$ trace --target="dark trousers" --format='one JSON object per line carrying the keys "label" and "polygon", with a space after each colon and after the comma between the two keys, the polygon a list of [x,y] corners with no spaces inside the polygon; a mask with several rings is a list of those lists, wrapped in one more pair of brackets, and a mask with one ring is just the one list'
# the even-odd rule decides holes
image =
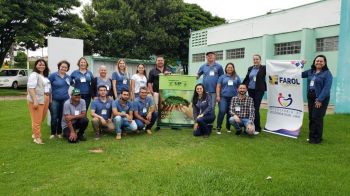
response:
{"label": "dark trousers", "polygon": [[307,95],[308,100],[309,120],[309,142],[312,143],[319,143],[322,141],[323,127],[323,119],[326,113],[327,107],[329,103],[330,98],[328,97],[322,101],[322,104],[320,108],[316,108],[315,106],[316,96],[314,92],[308,92],[308,97]]}
{"label": "dark trousers", "polygon": [[[155,123],[158,117],[158,113],[157,112],[153,112],[152,115],[151,119],[150,124],[146,125],[146,127],[145,125],[141,120],[137,119],[135,119],[136,125],[137,123],[137,128],[138,130],[142,130],[145,126],[145,130],[146,129],[151,129],[152,127]],[[146,118],[146,116],[143,116],[143,118]]]}
{"label": "dark trousers", "polygon": [[67,139],[69,143],[76,143],[77,141],[78,140],[83,137],[85,131],[88,125],[89,120],[86,118],[81,118],[83,119],[78,119],[74,124],[73,122],[73,127],[75,131],[80,130],[77,133],[77,140],[73,141],[69,139],[70,133],[70,129],[67,127],[63,129],[63,137]]}
{"label": "dark trousers", "polygon": [[211,123],[213,123],[215,119],[215,115],[212,113],[213,114],[208,114],[198,119],[196,119],[197,124],[198,122],[198,126],[197,130],[194,131],[193,134],[195,136],[210,135],[211,133],[212,127]]}
{"label": "dark trousers", "polygon": [[53,101],[49,104],[49,108],[51,117],[51,121],[50,125],[51,129],[51,135],[60,134],[62,133],[61,121],[62,119],[63,107],[66,100],[51,100]]}
{"label": "dark trousers", "polygon": [[255,131],[259,132],[261,131],[260,120],[260,105],[265,92],[253,89],[248,89],[248,93],[251,98],[253,98],[255,111],[255,120],[254,118]]}
{"label": "dark trousers", "polygon": [[91,97],[90,94],[81,94],[81,98],[85,100],[86,106],[86,110],[87,112],[91,101]]}

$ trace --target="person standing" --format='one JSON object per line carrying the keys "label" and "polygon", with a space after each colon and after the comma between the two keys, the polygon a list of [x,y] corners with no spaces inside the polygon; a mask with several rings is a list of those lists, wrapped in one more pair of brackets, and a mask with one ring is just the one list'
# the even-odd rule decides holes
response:
{"label": "person standing", "polygon": [[135,99],[135,98],[139,97],[139,91],[140,87],[146,87],[147,85],[147,81],[145,65],[143,64],[139,64],[137,67],[137,69],[136,74],[135,74],[131,77],[130,94],[131,100],[134,101]]}
{"label": "person standing", "polygon": [[106,66],[102,65],[101,65],[98,70],[99,70],[99,77],[96,77],[92,80],[91,85],[90,93],[92,98],[98,97],[98,87],[101,86],[106,86],[107,90],[107,95],[111,98],[115,99],[112,86],[112,81],[107,75],[107,70]]}
{"label": "person standing", "polygon": [[225,68],[225,74],[219,77],[216,88],[216,99],[219,104],[219,109],[217,121],[217,134],[221,134],[221,129],[222,123],[225,115],[226,113],[226,126],[227,132],[231,133],[230,128],[230,124],[229,120],[230,116],[229,111],[229,105],[231,101],[232,97],[237,96],[237,90],[238,86],[241,82],[240,78],[236,73],[235,68],[233,63],[228,63]]}
{"label": "person standing", "polygon": [[255,113],[254,102],[252,98],[246,95],[247,89],[246,85],[243,83],[238,86],[238,96],[234,96],[231,101],[230,106],[230,113],[231,117],[229,118],[229,122],[234,126],[236,131],[236,135],[240,135],[241,133],[241,127],[244,127],[245,132],[250,135],[254,135],[255,134],[254,121]]}
{"label": "person standing", "polygon": [[195,123],[194,126],[194,130],[193,135],[196,136],[204,136],[206,139],[211,133],[212,127],[211,123],[213,123],[215,119],[215,115],[212,104],[211,97],[206,91],[204,85],[202,84],[196,84],[194,94],[192,99],[193,115]]}
{"label": "person standing", "polygon": [[107,90],[106,86],[100,86],[99,85],[98,90],[99,97],[94,99],[91,105],[91,110],[92,124],[95,134],[95,140],[99,140],[101,135],[102,130],[103,131],[112,132],[114,129],[114,125],[112,121],[112,102],[113,102],[107,95]]}
{"label": "person standing", "polygon": [[261,132],[260,117],[260,105],[263,97],[266,90],[266,66],[262,65],[261,64],[261,56],[257,54],[256,53],[253,57],[253,66],[249,67],[247,73],[243,82],[248,88],[248,92],[249,96],[253,98],[255,110],[255,118],[254,122],[255,128],[255,134],[259,134]]}
{"label": "person standing", "polygon": [[89,67],[87,60],[83,57],[82,57],[78,60],[77,65],[80,68],[72,72],[71,77],[73,84],[74,87],[80,90],[81,96],[81,98],[85,100],[86,106],[86,110],[88,110],[91,100],[90,90],[91,86],[91,82],[93,78],[93,76],[92,72],[88,70],[88,65]]}
{"label": "person standing", "polygon": [[58,63],[57,68],[58,66],[58,71],[51,74],[50,74],[49,78],[52,88],[52,101],[49,106],[51,118],[51,134],[50,139],[52,139],[56,137],[61,138],[62,138],[62,129],[61,125],[63,106],[66,100],[70,99],[68,92],[71,83],[71,79],[69,75],[66,73],[68,72],[70,67],[70,63],[64,60]]}
{"label": "person standing", "polygon": [[197,74],[197,79],[199,79],[203,74],[203,83],[204,87],[208,93],[211,97],[212,107],[213,105],[213,110],[215,110],[216,98],[216,88],[217,82],[220,76],[224,74],[224,72],[222,66],[215,61],[216,59],[216,54],[213,52],[207,52],[206,54],[207,62],[200,67]]}
{"label": "person standing", "polygon": [[69,143],[75,143],[79,141],[86,141],[86,139],[84,135],[84,133],[88,125],[88,119],[86,115],[86,109],[85,100],[81,98],[81,94],[79,89],[76,88],[72,90],[71,98],[64,103],[63,112],[62,126],[63,132],[63,136],[67,139]]}
{"label": "person standing", "polygon": [[128,72],[126,63],[124,59],[119,59],[117,63],[117,69],[112,75],[112,81],[113,91],[115,99],[119,98],[122,90],[126,90],[129,91],[130,85],[130,77]]}
{"label": "person standing", "polygon": [[39,144],[43,144],[41,137],[41,125],[44,120],[47,113],[49,104],[51,97],[50,81],[48,80],[49,70],[48,66],[45,60],[39,58],[34,65],[33,71],[30,75],[28,79],[27,88],[28,95],[27,96],[28,108],[31,116],[32,138],[34,139],[34,143]]}
{"label": "person standing", "polygon": [[302,75],[303,78],[307,78],[307,93],[309,116],[309,143],[314,144],[318,144],[322,142],[323,138],[323,126],[324,118],[330,99],[330,92],[332,84],[333,77],[327,65],[327,58],[323,55],[316,56],[310,69],[303,72]]}

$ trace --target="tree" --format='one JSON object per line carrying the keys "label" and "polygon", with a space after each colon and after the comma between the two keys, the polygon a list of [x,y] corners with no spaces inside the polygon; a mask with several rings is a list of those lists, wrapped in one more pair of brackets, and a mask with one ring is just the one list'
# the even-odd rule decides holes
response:
{"label": "tree", "polygon": [[19,51],[18,53],[17,51],[17,55],[14,57],[15,65],[16,67],[21,68],[26,68],[27,66],[27,55],[23,52]]}
{"label": "tree", "polygon": [[34,50],[39,47],[43,47],[45,44],[45,36],[52,34],[55,27],[61,24],[64,20],[69,19],[71,14],[70,11],[74,6],[80,6],[79,0],[63,0],[57,1],[37,0],[33,1],[25,0],[0,0],[0,62],[3,62],[6,54],[13,43],[17,43],[23,47]]}
{"label": "tree", "polygon": [[185,3],[181,0],[146,0],[142,1],[136,0],[93,0],[92,5],[84,7],[83,12],[84,20],[94,29],[96,34],[93,44],[94,52],[98,53],[104,56],[114,56],[132,58],[148,59],[151,55],[158,54],[165,54],[167,58],[173,61],[180,60],[187,63],[188,55],[188,43],[190,35],[190,30],[197,30],[208,27],[223,24],[225,20],[218,17],[213,17],[210,13],[205,11],[196,4],[189,4]]}

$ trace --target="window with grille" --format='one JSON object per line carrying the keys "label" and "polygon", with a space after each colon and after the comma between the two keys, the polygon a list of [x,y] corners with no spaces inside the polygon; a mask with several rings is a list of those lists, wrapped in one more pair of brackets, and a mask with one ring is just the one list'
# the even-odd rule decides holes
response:
{"label": "window with grille", "polygon": [[205,53],[201,53],[197,54],[192,54],[192,62],[204,62],[205,60]]}
{"label": "window with grille", "polygon": [[333,36],[335,37],[330,37],[320,38],[316,39],[316,51],[318,52],[329,51],[333,51],[338,50],[338,36]]}
{"label": "window with grille", "polygon": [[301,49],[301,41],[293,41],[295,42],[291,42],[279,43],[275,44],[275,55],[279,55],[294,54],[299,54]]}
{"label": "window with grille", "polygon": [[216,60],[223,60],[223,51],[222,50],[220,51],[214,51],[214,52],[216,55]]}
{"label": "window with grille", "polygon": [[245,48],[235,48],[237,49],[232,49],[226,50],[226,59],[235,59],[244,58],[245,54]]}
{"label": "window with grille", "polygon": [[200,32],[196,32],[192,33],[191,39],[192,43],[192,47],[205,46],[207,45],[207,31],[202,31]]}

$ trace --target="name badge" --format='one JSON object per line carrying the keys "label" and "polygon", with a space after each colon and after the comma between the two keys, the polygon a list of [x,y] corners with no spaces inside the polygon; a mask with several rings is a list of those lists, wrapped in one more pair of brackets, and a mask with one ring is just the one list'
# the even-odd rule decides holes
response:
{"label": "name badge", "polygon": [[214,76],[215,74],[215,72],[214,71],[210,71],[209,74],[210,76]]}
{"label": "name badge", "polygon": [[235,106],[235,111],[238,112],[240,111],[240,106]]}
{"label": "name badge", "polygon": [[70,81],[69,78],[66,78],[66,82],[69,86],[70,85]]}
{"label": "name badge", "polygon": [[104,108],[101,112],[102,115],[106,115],[107,114],[107,110],[105,109]]}
{"label": "name badge", "polygon": [[124,79],[123,82],[123,84],[127,84],[127,79]]}
{"label": "name badge", "polygon": [[233,80],[229,80],[228,83],[229,86],[233,86]]}
{"label": "name badge", "polygon": [[254,76],[253,79],[254,82],[256,82],[256,76]]}
{"label": "name badge", "polygon": [[80,114],[80,111],[79,110],[75,110],[74,114],[75,116]]}
{"label": "name badge", "polygon": [[86,78],[85,77],[81,77],[80,80],[80,82],[84,83],[85,81],[86,83]]}
{"label": "name badge", "polygon": [[314,80],[311,80],[310,85],[310,87],[313,87],[314,85]]}
{"label": "name badge", "polygon": [[107,84],[106,87],[107,91],[109,91],[109,86]]}
{"label": "name badge", "polygon": [[147,113],[147,108],[144,107],[142,111],[143,113]]}
{"label": "name badge", "polygon": [[44,89],[45,94],[46,93],[50,92],[50,87],[49,86],[45,86]]}

